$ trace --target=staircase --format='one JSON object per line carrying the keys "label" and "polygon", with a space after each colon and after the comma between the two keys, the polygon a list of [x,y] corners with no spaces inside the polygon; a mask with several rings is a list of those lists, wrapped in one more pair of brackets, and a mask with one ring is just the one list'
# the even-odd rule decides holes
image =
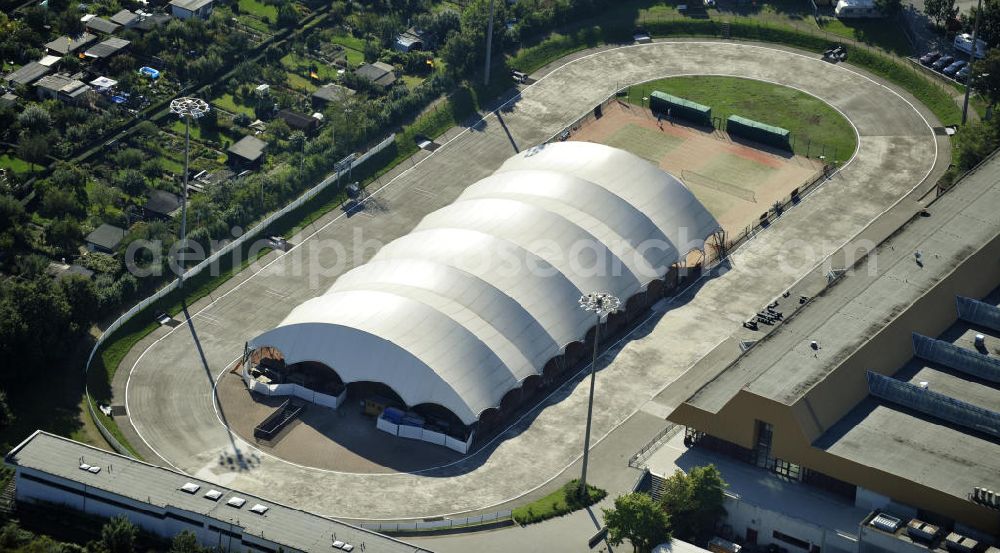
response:
{"label": "staircase", "polygon": [[724,22],[721,27],[722,37],[726,39],[731,39],[731,26],[729,22]]}
{"label": "staircase", "polygon": [[653,499],[657,502],[661,501],[663,492],[665,487],[665,478],[650,472],[649,475],[650,480],[649,483],[649,493]]}
{"label": "staircase", "polygon": [[11,478],[0,492],[0,519],[7,519],[12,518],[15,514],[16,510],[15,479]]}

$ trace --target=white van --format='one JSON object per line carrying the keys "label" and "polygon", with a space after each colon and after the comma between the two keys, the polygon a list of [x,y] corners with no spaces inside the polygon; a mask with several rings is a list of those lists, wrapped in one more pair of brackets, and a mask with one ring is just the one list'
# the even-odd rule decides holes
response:
{"label": "white van", "polygon": [[[972,35],[965,33],[956,36],[953,44],[955,49],[968,54],[972,53]],[[986,43],[983,40],[976,38],[976,48],[975,57],[979,59],[985,58],[987,47]]]}
{"label": "white van", "polygon": [[837,18],[872,18],[883,17],[882,13],[877,7],[874,0],[839,0],[836,5],[834,12]]}

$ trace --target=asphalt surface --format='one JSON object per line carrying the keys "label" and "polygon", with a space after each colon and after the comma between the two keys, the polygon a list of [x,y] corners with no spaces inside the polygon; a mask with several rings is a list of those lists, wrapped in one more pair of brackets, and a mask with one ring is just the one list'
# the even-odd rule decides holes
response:
{"label": "asphalt surface", "polygon": [[[496,508],[534,490],[570,478],[561,474],[579,458],[587,389],[574,381],[491,446],[453,466],[419,474],[345,474],[297,466],[263,454],[227,430],[213,400],[212,383],[242,352],[244,341],[278,324],[296,304],[322,293],[343,272],[373,255],[378,246],[409,231],[425,214],[452,201],[468,185],[488,175],[515,151],[546,141],[621,86],[674,75],[713,74],[754,78],[800,88],[835,106],[856,126],[860,138],[858,155],[826,184],[739,250],[731,262],[672,303],[662,303],[646,323],[603,358],[595,405],[592,480],[616,493],[635,480],[624,464],[628,456],[664,426],[663,419],[677,401],[667,385],[677,380],[692,388],[711,376],[687,371],[720,344],[729,343],[742,321],[816,268],[817,264],[865,228],[885,210],[940,171],[939,158],[947,165],[947,140],[932,135],[933,115],[907,97],[851,68],[786,50],[737,43],[683,41],[604,49],[581,56],[545,74],[503,110],[503,126],[493,113],[475,128],[448,132],[445,145],[376,192],[368,210],[350,217],[332,214],[291,239],[294,251],[266,257],[267,267],[251,267],[202,304],[192,306],[190,320],[173,329],[161,329],[137,345],[115,377],[116,404],[124,400],[133,427],[118,419],[131,441],[155,462],[157,458],[182,471],[314,512],[351,519],[417,518]],[[401,439],[400,454],[405,456],[406,442]]]}

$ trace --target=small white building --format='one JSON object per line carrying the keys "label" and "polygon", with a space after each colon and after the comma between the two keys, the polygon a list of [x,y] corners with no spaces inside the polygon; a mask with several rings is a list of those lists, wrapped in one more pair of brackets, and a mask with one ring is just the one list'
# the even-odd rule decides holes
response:
{"label": "small white building", "polygon": [[213,7],[213,0],[171,0],[169,3],[172,15],[180,19],[186,19],[194,17],[205,19],[211,14]]}
{"label": "small white building", "polygon": [[839,0],[836,5],[834,12],[837,18],[873,18],[885,16],[877,6],[874,0]]}

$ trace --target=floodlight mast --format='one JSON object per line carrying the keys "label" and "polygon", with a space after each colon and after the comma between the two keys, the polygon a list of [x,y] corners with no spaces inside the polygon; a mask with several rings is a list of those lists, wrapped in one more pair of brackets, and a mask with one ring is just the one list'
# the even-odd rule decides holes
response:
{"label": "floodlight mast", "polygon": [[586,311],[595,313],[597,317],[594,335],[593,359],[590,368],[590,386],[584,447],[582,462],[582,471],[579,488],[581,498],[586,498],[588,493],[586,481],[589,457],[589,451],[596,372],[596,364],[598,356],[599,332],[600,326],[607,316],[619,310],[621,303],[619,298],[607,292],[594,292],[581,296],[579,300],[580,307]]}
{"label": "floodlight mast", "polygon": [[[182,204],[182,217],[180,235],[181,245],[177,252],[186,251],[187,247],[186,238],[186,203],[188,190],[190,135],[190,122],[192,118],[199,118],[207,114],[210,109],[208,103],[198,98],[190,97],[182,97],[170,101],[170,112],[179,116],[185,121],[185,147]],[[181,262],[178,286],[183,288],[185,268]]]}

